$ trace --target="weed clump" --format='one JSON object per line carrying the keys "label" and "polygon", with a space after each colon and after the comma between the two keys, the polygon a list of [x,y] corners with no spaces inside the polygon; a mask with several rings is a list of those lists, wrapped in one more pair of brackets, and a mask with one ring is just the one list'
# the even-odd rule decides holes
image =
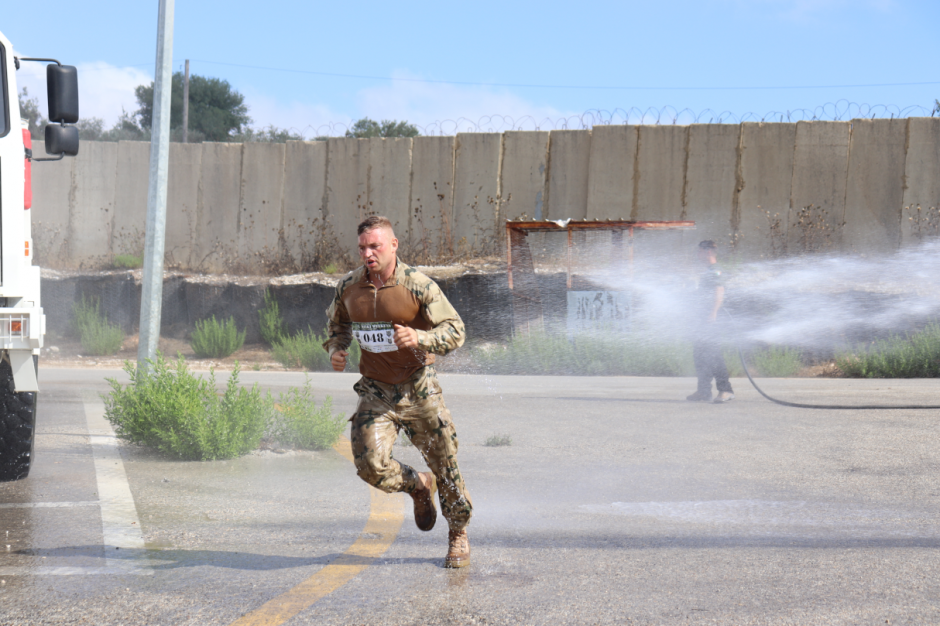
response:
{"label": "weed clump", "polygon": [[292,388],[279,396],[267,435],[279,443],[301,449],[314,450],[328,449],[336,443],[346,424],[346,419],[341,413],[333,414],[332,398],[327,396],[323,404],[317,407],[312,391],[309,377],[302,388]]}
{"label": "weed clump", "polygon": [[264,302],[263,306],[259,312],[260,332],[263,341],[272,347],[284,340],[288,335],[286,324],[281,316],[278,303],[274,296],[269,289],[265,291]]}
{"label": "weed clump", "polygon": [[836,356],[836,365],[846,376],[865,378],[929,378],[940,377],[940,323],[933,322],[919,332],[893,336],[887,339],[875,341],[868,346],[862,346],[853,351],[840,354]]}
{"label": "weed clump", "polygon": [[688,344],[678,341],[649,343],[639,334],[624,335],[616,341],[588,335],[576,335],[571,339],[540,332],[514,336],[506,346],[479,347],[472,351],[474,360],[485,371],[495,374],[565,375],[589,375],[674,376],[691,375],[695,372]]}
{"label": "weed clump", "polygon": [[491,436],[484,442],[484,446],[491,447],[503,447],[512,445],[512,440],[510,435],[506,434],[502,435],[497,434]]}
{"label": "weed clump", "polygon": [[218,323],[214,315],[211,319],[195,322],[195,330],[192,334],[190,344],[196,355],[202,358],[225,358],[241,348],[244,343],[246,331],[238,331],[233,318]]}
{"label": "weed clump", "polygon": [[143,261],[142,257],[128,254],[121,254],[114,257],[112,264],[117,269],[138,269],[143,267]]}
{"label": "weed clump", "polygon": [[[322,345],[328,338],[326,330],[322,336],[309,329],[306,331],[302,331],[292,336],[286,337],[272,346],[272,353],[275,359],[287,368],[302,368],[307,371],[332,371],[329,354]],[[348,350],[349,354],[347,360],[348,366],[357,370],[361,356],[361,350],[357,342],[354,341]]]}
{"label": "weed clump", "polygon": [[798,373],[803,367],[803,353],[797,348],[774,346],[769,346],[768,348],[756,351],[751,355],[758,373],[765,377],[791,377]]}
{"label": "weed clump", "polygon": [[250,390],[238,386],[239,368],[237,362],[221,398],[216,392],[214,370],[206,380],[189,372],[184,358],[180,356],[173,368],[159,353],[155,362],[148,360],[149,368],[143,371],[127,361],[123,368],[132,381],[124,387],[114,379],[107,379],[113,390],[105,398],[105,416],[114,426],[118,436],[131,442],[148,446],[171,456],[186,460],[228,459],[243,455],[257,447],[270,420],[271,405],[255,384]]}
{"label": "weed clump", "polygon": [[97,356],[110,355],[114,354],[120,350],[124,339],[124,334],[120,326],[110,323],[100,309],[100,301],[96,298],[87,298],[83,295],[81,301],[73,306],[72,314],[72,322],[73,330],[81,342],[83,351],[87,354]]}

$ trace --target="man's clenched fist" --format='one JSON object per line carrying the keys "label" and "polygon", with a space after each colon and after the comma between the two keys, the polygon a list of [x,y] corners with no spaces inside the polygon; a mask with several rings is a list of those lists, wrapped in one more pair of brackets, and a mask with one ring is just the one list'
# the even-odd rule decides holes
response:
{"label": "man's clenched fist", "polygon": [[418,347],[418,338],[416,330],[412,328],[396,324],[394,324],[395,333],[394,336],[394,342],[399,349],[404,348],[414,348]]}
{"label": "man's clenched fist", "polygon": [[334,353],[331,357],[331,364],[334,370],[340,372],[345,369],[348,355],[348,351],[340,350]]}

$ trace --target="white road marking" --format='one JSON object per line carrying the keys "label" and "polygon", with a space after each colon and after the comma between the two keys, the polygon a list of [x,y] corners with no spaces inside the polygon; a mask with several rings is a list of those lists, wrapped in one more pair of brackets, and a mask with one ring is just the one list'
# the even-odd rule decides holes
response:
{"label": "white road marking", "polygon": [[99,501],[65,502],[9,503],[0,504],[0,508],[62,508],[100,506],[105,563],[105,567],[83,566],[20,566],[0,567],[0,576],[30,575],[35,576],[88,575],[150,575],[154,573],[148,559],[137,512],[119,449],[117,439],[111,425],[104,417],[104,405],[99,395],[93,391],[87,390],[81,393],[93,455]]}
{"label": "white road marking", "polygon": [[104,417],[104,403],[95,391],[86,390],[82,395],[93,454],[102,520],[103,544],[105,550],[106,570],[116,570],[112,573],[153,573],[146,557],[131,559],[116,558],[116,550],[132,550],[145,555],[145,545],[137,512],[119,449],[117,439],[111,425]]}
{"label": "white road marking", "polygon": [[69,508],[76,507],[99,506],[101,503],[97,501],[84,501],[82,502],[45,502],[23,503],[0,503],[0,509],[9,508]]}

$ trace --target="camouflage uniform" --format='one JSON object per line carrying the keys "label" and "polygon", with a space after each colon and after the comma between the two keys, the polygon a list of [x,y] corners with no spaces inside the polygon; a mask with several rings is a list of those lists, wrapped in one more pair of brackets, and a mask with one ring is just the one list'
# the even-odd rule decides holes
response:
{"label": "camouflage uniform", "polygon": [[[462,345],[465,337],[465,329],[460,317],[433,280],[398,260],[394,276],[374,296],[374,310],[364,310],[352,289],[366,294],[371,286],[365,267],[355,270],[339,282],[333,302],[327,312],[329,337],[323,346],[331,353],[347,349],[352,340],[351,322],[385,318],[379,294],[393,299],[389,308],[400,314],[403,309],[415,317],[410,320],[391,320],[417,329],[419,348],[383,353],[363,352],[360,367],[363,377],[353,386],[359,397],[357,409],[351,418],[351,440],[357,473],[364,481],[385,492],[413,492],[419,485],[416,470],[393,459],[393,444],[402,428],[419,451],[438,481],[441,512],[453,530],[461,530],[467,525],[472,514],[472,504],[456,460],[458,441],[450,413],[445,404],[433,365],[435,354],[444,355]],[[399,291],[382,292],[397,287]]]}

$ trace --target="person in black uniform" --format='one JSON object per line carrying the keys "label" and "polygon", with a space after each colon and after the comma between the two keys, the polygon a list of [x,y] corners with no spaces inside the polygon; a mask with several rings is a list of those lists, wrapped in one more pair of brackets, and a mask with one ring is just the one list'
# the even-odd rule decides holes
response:
{"label": "person in black uniform", "polygon": [[704,267],[700,276],[697,292],[693,349],[693,355],[698,381],[698,391],[686,397],[688,401],[712,402],[711,381],[715,380],[718,393],[715,403],[723,403],[732,400],[734,396],[721,348],[718,315],[724,299],[724,276],[717,262],[717,247],[713,240],[705,240],[698,244],[698,257]]}

